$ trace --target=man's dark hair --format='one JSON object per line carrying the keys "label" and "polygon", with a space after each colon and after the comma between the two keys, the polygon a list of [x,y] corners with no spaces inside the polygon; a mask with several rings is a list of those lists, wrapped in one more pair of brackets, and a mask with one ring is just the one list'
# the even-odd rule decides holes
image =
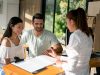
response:
{"label": "man's dark hair", "polygon": [[39,13],[37,13],[32,17],[32,21],[34,21],[34,19],[43,19],[44,22],[44,19],[43,14]]}

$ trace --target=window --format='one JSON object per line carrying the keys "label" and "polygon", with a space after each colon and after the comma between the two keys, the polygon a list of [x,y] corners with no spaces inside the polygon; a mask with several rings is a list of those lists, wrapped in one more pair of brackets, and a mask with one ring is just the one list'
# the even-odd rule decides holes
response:
{"label": "window", "polygon": [[54,33],[57,37],[59,41],[63,44],[66,44],[66,36],[68,39],[70,35],[69,34],[71,33],[67,32],[66,34],[66,31],[67,27],[65,26],[67,26],[65,21],[67,12],[70,10],[75,9],[79,7],[81,7],[85,9],[86,9],[86,0],[46,0],[46,4],[45,15],[45,29],[49,30],[53,32],[54,32]]}

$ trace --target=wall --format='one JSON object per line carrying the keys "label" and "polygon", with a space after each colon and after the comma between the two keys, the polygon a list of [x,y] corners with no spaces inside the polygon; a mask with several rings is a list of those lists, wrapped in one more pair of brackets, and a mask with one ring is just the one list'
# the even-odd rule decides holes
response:
{"label": "wall", "polygon": [[97,14],[96,18],[96,22],[94,32],[94,51],[99,51],[100,53],[100,14]]}
{"label": "wall", "polygon": [[42,4],[41,0],[20,0],[20,14],[19,12],[20,16],[24,22],[25,26],[25,30],[29,29],[33,27],[31,24],[32,16],[36,13],[42,12],[41,11],[41,5],[42,7],[41,3]]}
{"label": "wall", "polygon": [[88,5],[88,16],[96,16],[100,11],[100,1],[92,1],[94,2],[89,2]]}
{"label": "wall", "polygon": [[2,13],[0,13],[0,25],[2,29],[5,28],[6,23],[4,22],[6,22],[6,18],[7,6],[7,0],[3,0],[3,2],[2,6],[3,4],[2,9]]}
{"label": "wall", "polygon": [[12,16],[18,16],[19,12],[19,0],[3,0],[3,2],[2,13],[0,15],[0,25],[2,29],[5,29],[9,20]]}

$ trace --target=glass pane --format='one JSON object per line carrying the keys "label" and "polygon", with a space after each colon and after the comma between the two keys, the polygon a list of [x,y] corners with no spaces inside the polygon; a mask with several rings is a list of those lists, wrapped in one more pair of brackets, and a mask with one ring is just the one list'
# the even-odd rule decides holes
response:
{"label": "glass pane", "polygon": [[49,30],[53,32],[53,23],[54,11],[54,0],[46,0],[46,6],[45,19],[45,29]]}
{"label": "glass pane", "polygon": [[86,0],[70,0],[70,5],[69,3],[70,6],[69,7],[70,9],[68,10],[77,9],[79,7],[86,9]]}
{"label": "glass pane", "polygon": [[57,37],[62,44],[65,44],[65,40],[66,28],[66,24],[65,20],[68,6],[68,0],[56,0],[56,7],[55,20],[55,25],[54,32]]}

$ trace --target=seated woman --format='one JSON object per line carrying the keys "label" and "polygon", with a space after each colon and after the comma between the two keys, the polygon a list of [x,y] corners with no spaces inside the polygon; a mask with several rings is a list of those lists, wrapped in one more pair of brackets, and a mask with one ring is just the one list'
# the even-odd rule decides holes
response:
{"label": "seated woman", "polygon": [[13,58],[17,57],[21,59],[24,59],[24,50],[20,41],[20,34],[21,34],[24,27],[23,22],[19,17],[12,17],[9,22],[6,30],[5,31],[1,40],[0,53],[0,63],[1,67],[6,64],[8,64],[14,61],[16,60]]}

